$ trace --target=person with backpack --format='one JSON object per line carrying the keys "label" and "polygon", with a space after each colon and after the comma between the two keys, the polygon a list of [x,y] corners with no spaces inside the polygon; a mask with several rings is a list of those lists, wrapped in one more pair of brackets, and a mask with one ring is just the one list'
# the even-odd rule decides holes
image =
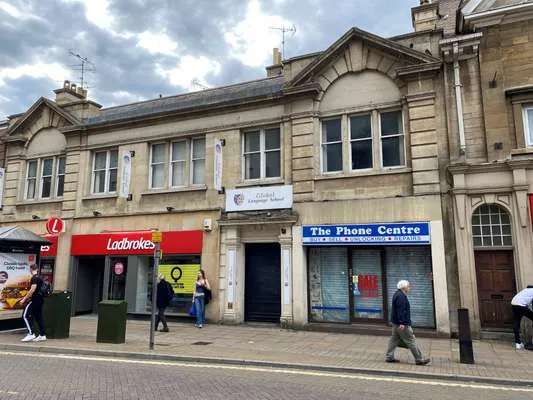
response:
{"label": "person with backpack", "polygon": [[208,281],[204,270],[200,269],[198,273],[193,296],[193,303],[195,311],[196,317],[196,322],[195,326],[198,328],[202,328],[205,321],[205,305],[210,301],[211,297],[211,289],[210,285]]}
{"label": "person with backpack", "polygon": [[[21,341],[26,342],[33,341],[37,342],[46,341],[45,327],[42,313],[45,295],[47,295],[50,290],[50,285],[44,282],[44,281],[38,274],[38,269],[37,265],[33,264],[30,267],[30,271],[32,276],[30,282],[30,289],[24,298],[20,301],[21,305],[25,305],[23,313],[23,317],[28,333]],[[38,327],[38,334],[37,336],[33,330],[33,320],[36,320]]]}
{"label": "person with backpack", "polygon": [[169,331],[165,314],[166,309],[169,305],[174,296],[174,292],[171,285],[165,279],[164,274],[159,274],[159,282],[157,286],[157,303],[158,313],[156,317],[156,321],[155,330],[158,331],[159,322],[162,322],[163,326],[160,332],[169,332]]}

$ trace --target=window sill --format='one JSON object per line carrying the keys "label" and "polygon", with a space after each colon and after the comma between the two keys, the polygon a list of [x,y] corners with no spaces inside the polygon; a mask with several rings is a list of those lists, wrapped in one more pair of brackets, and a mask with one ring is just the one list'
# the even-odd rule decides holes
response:
{"label": "window sill", "polygon": [[118,198],[118,194],[114,193],[116,194],[105,194],[99,195],[95,194],[83,197],[82,200],[83,201],[97,200],[104,199],[114,199]]}
{"label": "window sill", "polygon": [[526,148],[512,149],[511,152],[511,156],[526,155],[533,154],[533,147],[524,147]]}
{"label": "window sill", "polygon": [[26,206],[30,205],[49,204],[54,204],[61,203],[63,202],[63,198],[55,198],[57,199],[52,199],[32,200],[27,200],[19,201],[14,204],[17,206]]}
{"label": "window sill", "polygon": [[284,185],[285,181],[283,179],[279,178],[275,178],[273,179],[265,179],[247,180],[243,182],[237,183],[235,186],[236,188],[245,187],[263,186]]}
{"label": "window sill", "polygon": [[192,186],[180,188],[170,189],[155,189],[147,191],[141,193],[141,196],[154,195],[168,194],[179,193],[194,192],[207,191],[207,186],[205,185],[198,185],[196,186]]}
{"label": "window sill", "polygon": [[375,170],[367,170],[359,172],[339,173],[327,173],[323,175],[315,176],[314,180],[317,181],[333,179],[340,179],[360,177],[374,176],[389,175],[410,173],[412,170],[411,168],[403,167],[396,168],[385,169]]}

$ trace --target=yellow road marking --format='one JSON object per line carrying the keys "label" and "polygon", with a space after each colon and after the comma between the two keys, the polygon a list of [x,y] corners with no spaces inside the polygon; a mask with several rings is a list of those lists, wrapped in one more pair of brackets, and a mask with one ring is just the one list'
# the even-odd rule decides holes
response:
{"label": "yellow road marking", "polygon": [[488,385],[476,383],[459,383],[448,381],[407,378],[379,376],[373,376],[357,374],[348,374],[329,372],[320,372],[305,370],[276,368],[215,364],[209,364],[198,362],[193,362],[189,363],[183,362],[144,360],[136,360],[120,358],[73,355],[34,353],[18,352],[0,351],[0,355],[19,356],[75,360],[94,361],[112,363],[139,364],[148,365],[201,368],[233,370],[256,372],[277,373],[307,376],[326,377],[357,380],[399,383],[406,384],[419,384],[423,385],[488,390],[533,393],[533,388],[527,387],[519,387]]}

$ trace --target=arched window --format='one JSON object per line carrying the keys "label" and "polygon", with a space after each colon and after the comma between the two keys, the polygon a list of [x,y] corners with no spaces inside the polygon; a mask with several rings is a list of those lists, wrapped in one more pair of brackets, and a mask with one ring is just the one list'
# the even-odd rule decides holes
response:
{"label": "arched window", "polygon": [[487,247],[508,246],[512,246],[511,224],[509,214],[499,206],[494,204],[485,204],[476,209],[472,217],[472,221],[473,241],[474,247]]}

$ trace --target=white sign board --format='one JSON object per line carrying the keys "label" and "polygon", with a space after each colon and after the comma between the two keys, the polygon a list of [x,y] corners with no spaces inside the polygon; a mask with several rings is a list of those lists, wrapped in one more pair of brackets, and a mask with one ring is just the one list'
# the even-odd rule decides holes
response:
{"label": "white sign board", "polygon": [[236,254],[236,250],[230,249],[227,254],[227,264],[228,262],[227,269],[228,269],[227,274],[227,302],[232,304],[235,300],[235,282]]}
{"label": "white sign board", "polygon": [[124,151],[122,155],[122,159],[121,180],[119,197],[124,198],[128,198],[130,193],[131,171],[131,155],[130,151]]}
{"label": "white sign board", "polygon": [[291,249],[282,249],[283,276],[283,305],[290,305],[291,303]]}
{"label": "white sign board", "polygon": [[0,168],[0,210],[3,206],[3,194],[4,190],[5,174],[5,170],[4,168]]}
{"label": "white sign board", "polygon": [[29,284],[31,277],[30,266],[36,262],[36,254],[0,253],[0,312],[22,308],[20,301],[27,293],[29,289]]}
{"label": "white sign board", "polygon": [[223,159],[222,142],[219,138],[215,140],[214,153],[214,186],[215,190],[220,191],[222,190],[222,186],[223,164]]}
{"label": "white sign board", "polygon": [[225,208],[227,212],[257,210],[282,209],[292,208],[293,202],[293,189],[292,185],[279,186],[258,187],[228,190],[226,196],[226,206]]}

